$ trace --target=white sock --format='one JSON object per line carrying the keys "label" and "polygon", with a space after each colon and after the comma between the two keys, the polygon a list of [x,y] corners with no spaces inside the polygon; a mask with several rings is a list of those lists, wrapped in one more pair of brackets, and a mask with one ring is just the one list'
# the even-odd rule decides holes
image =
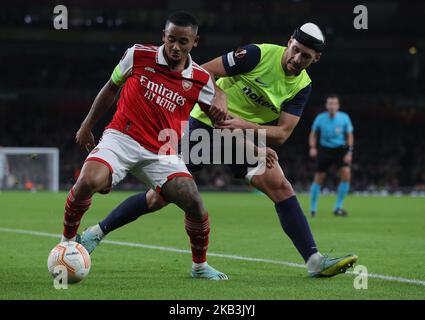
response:
{"label": "white sock", "polygon": [[104,234],[99,224],[97,224],[93,227],[93,231],[99,235],[101,239],[103,239],[105,235]]}
{"label": "white sock", "polygon": [[316,253],[312,255],[311,255],[306,264],[309,272],[316,272],[320,271],[320,263],[321,263],[323,259],[323,255],[319,252]]}
{"label": "white sock", "polygon": [[75,241],[76,240],[76,236],[75,236],[71,238],[66,238],[66,237],[62,235],[61,242]]}
{"label": "white sock", "polygon": [[199,263],[192,262],[192,268],[195,270],[199,270],[205,268],[206,268],[207,264],[208,266],[207,262]]}
{"label": "white sock", "polygon": [[[99,235],[102,240],[105,236],[99,224],[98,224],[94,226],[93,227],[93,232],[94,232]],[[66,237],[62,235],[61,242],[74,241],[76,240],[76,236],[75,236],[71,238],[66,238]]]}

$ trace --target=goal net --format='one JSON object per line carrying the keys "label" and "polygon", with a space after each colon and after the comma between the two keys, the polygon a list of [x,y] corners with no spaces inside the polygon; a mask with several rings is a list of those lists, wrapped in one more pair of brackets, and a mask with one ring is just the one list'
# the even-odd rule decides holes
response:
{"label": "goal net", "polygon": [[59,150],[56,148],[36,148],[14,147],[0,147],[0,190],[32,190],[30,191],[42,190],[59,191]]}

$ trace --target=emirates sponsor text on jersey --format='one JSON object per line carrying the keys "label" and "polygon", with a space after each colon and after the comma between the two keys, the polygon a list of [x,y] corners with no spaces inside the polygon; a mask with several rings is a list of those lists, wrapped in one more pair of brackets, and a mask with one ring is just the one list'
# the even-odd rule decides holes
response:
{"label": "emirates sponsor text on jersey", "polygon": [[178,104],[179,106],[183,107],[187,99],[179,94],[179,93],[165,87],[163,83],[159,83],[159,84],[155,82],[150,80],[147,76],[143,75],[140,78],[140,84],[147,89],[144,97],[152,101],[153,101],[161,107],[173,113]]}

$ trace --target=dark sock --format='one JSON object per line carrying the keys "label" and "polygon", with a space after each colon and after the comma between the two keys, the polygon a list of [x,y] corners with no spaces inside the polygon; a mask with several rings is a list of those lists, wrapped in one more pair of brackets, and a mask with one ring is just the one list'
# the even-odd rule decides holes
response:
{"label": "dark sock", "polygon": [[282,227],[306,262],[310,256],[318,251],[308,223],[296,197],[297,196],[293,196],[279,203],[275,204],[275,207]]}
{"label": "dark sock", "polygon": [[143,192],[132,196],[128,198],[117,207],[102,221],[99,224],[102,231],[105,235],[114,230],[131,222],[135,220],[141,216],[152,211],[148,207],[146,197],[147,192]]}

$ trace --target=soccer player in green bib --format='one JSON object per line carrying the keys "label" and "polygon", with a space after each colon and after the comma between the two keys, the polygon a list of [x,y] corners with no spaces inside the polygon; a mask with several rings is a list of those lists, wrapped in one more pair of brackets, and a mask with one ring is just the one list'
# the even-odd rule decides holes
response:
{"label": "soccer player in green bib", "polygon": [[[218,78],[216,85],[226,94],[229,116],[213,123],[198,105],[192,111],[188,127],[189,134],[196,129],[205,129],[212,135],[214,128],[223,129],[252,129],[256,131],[265,129],[267,144],[280,145],[286,141],[299,121],[304,107],[308,100],[312,89],[311,80],[305,69],[320,59],[324,45],[324,37],[318,26],[312,23],[307,23],[295,30],[286,47],[272,44],[252,44],[236,49],[201,66]],[[319,252],[308,223],[298,201],[294,191],[279,165],[268,166],[263,174],[258,174],[247,164],[233,164],[229,165],[236,178],[245,178],[256,188],[265,193],[273,202],[283,229],[305,261],[310,277],[330,277],[344,272],[358,260],[357,256],[352,254],[339,258],[332,258]],[[155,190],[149,191],[132,196],[119,205],[100,223],[87,229],[82,235],[81,242],[91,253],[108,233],[130,222],[147,213],[159,210],[167,204]],[[209,164],[197,164],[191,163],[189,158],[188,168],[190,172],[196,172]],[[211,146],[211,154],[217,151]]]}

